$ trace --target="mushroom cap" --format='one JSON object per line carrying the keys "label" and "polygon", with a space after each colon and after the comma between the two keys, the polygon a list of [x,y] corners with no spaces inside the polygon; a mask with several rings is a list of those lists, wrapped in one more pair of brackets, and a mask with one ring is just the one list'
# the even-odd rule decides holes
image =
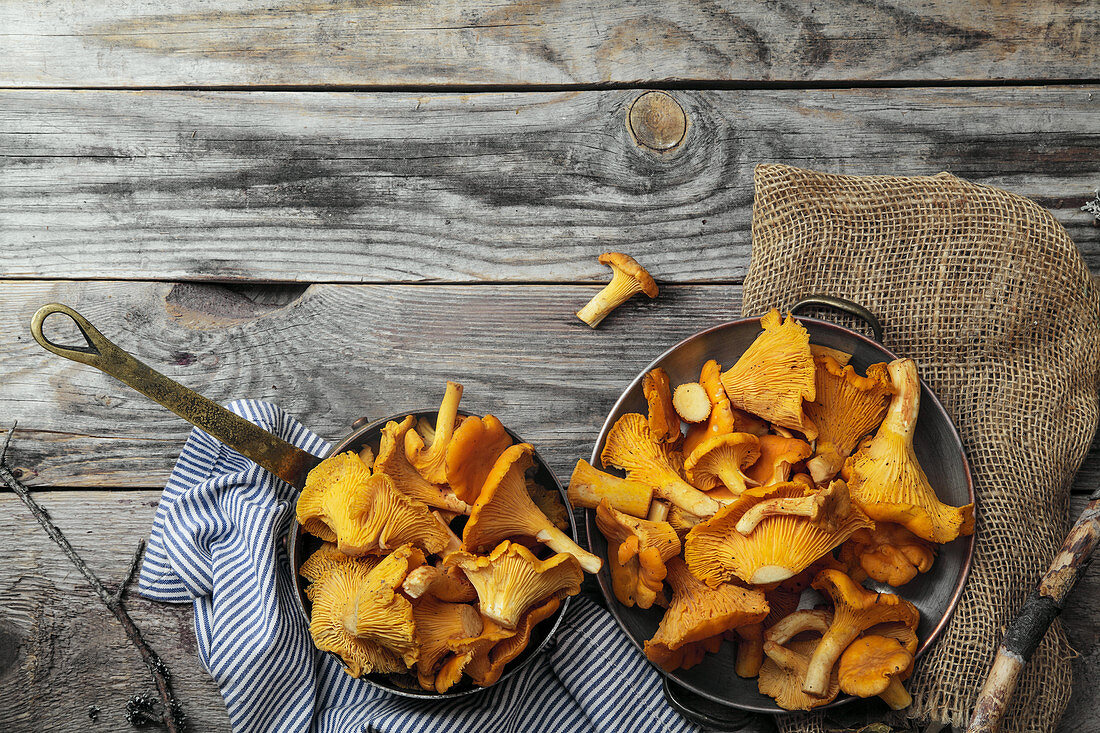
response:
{"label": "mushroom cap", "polygon": [[313,600],[310,625],[310,633],[318,650],[336,652],[345,662],[345,671],[356,678],[366,673],[394,674],[408,671],[400,654],[388,649],[371,639],[361,638],[356,635],[358,616],[358,597],[365,585],[370,571],[364,566],[357,563],[342,563],[333,568],[318,584]]}
{"label": "mushroom cap", "polygon": [[596,512],[597,526],[609,542],[609,558],[614,593],[623,604],[629,607],[636,604],[643,609],[651,607],[662,588],[667,571],[664,562],[679,554],[681,547],[680,539],[669,523],[644,520],[616,511],[606,499],[598,505]]}
{"label": "mushroom cap", "polygon": [[408,669],[418,660],[420,648],[415,635],[412,603],[399,592],[403,582],[410,572],[424,563],[425,559],[421,550],[411,545],[406,545],[399,548],[385,558],[367,574],[356,600],[357,612],[354,627],[355,636],[374,642],[400,656]]}
{"label": "mushroom cap", "polygon": [[912,442],[919,408],[920,386],[915,364],[911,359],[902,359],[890,363],[888,367],[895,392],[885,418],[871,441],[846,460],[842,474],[848,482],[853,501],[874,520],[901,524],[919,537],[938,544],[950,542],[960,535],[972,535],[974,527],[974,505],[952,507],[939,501],[916,457]]}
{"label": "mushroom cap", "polygon": [[781,426],[802,432],[809,441],[817,438],[817,428],[803,410],[803,400],[811,402],[815,399],[815,368],[807,331],[789,315],[784,322],[778,310],[774,309],[760,319],[763,333],[759,335],[733,366],[721,375],[721,380],[732,405]]}
{"label": "mushroom cap", "polygon": [[760,622],[767,616],[768,607],[763,593],[730,582],[711,587],[695,578],[680,557],[673,557],[666,564],[668,581],[673,589],[673,598],[653,638],[645,643],[645,654],[652,660],[662,659],[688,642],[701,641],[737,627]]}
{"label": "mushroom cap", "polygon": [[651,645],[647,647],[647,654],[652,662],[666,671],[670,672],[680,669],[689,669],[701,662],[706,653],[715,653],[719,650],[726,634],[719,634],[699,641],[686,643],[675,649],[670,649],[662,644]]}
{"label": "mushroom cap", "polygon": [[831,533],[806,517],[788,515],[768,516],[761,520],[747,538],[736,531],[737,521],[756,503],[774,498],[797,498],[805,496],[806,487],[799,483],[786,483],[746,490],[735,502],[724,507],[713,517],[697,525],[689,532],[685,541],[684,557],[693,574],[711,584],[726,581],[735,576],[748,583],[761,584],[778,582],[794,576],[831,551],[858,529],[874,525],[855,506]]}
{"label": "mushroom cap", "polygon": [[900,525],[884,522],[877,522],[874,530],[860,530],[841,546],[840,559],[847,564],[852,571],[861,571],[875,580],[896,587],[906,584],[918,575],[931,569],[936,556],[934,545],[918,537]]}
{"label": "mushroom cap", "polygon": [[463,551],[451,553],[444,561],[447,565],[462,568],[477,591],[481,613],[508,629],[515,629],[523,613],[532,606],[554,598],[577,594],[584,575],[576,558],[566,553],[559,553],[544,561],[537,558],[523,546],[506,540],[499,544],[488,557],[479,557]]}
{"label": "mushroom cap", "polygon": [[480,679],[489,666],[488,657],[489,653],[496,644],[514,635],[516,631],[502,626],[490,618],[482,616],[482,629],[478,635],[461,639],[453,639],[448,643],[453,653],[442,665],[435,679],[435,687],[438,692],[445,693],[461,679],[463,673],[472,666],[471,677],[477,674]]}
{"label": "mushroom cap", "polygon": [[687,511],[698,516],[708,516],[717,511],[719,504],[685,481],[680,474],[669,449],[652,439],[646,417],[636,413],[628,413],[620,417],[608,434],[601,457],[604,466],[613,465],[626,471],[628,479],[652,486],[656,494]]}
{"label": "mushroom cap", "polygon": [[735,495],[739,495],[747,486],[743,468],[756,462],[760,455],[759,439],[752,434],[736,432],[710,437],[702,441],[685,460],[685,469],[691,482],[700,489],[707,490],[723,486]]}
{"label": "mushroom cap", "polygon": [[827,678],[845,648],[865,630],[877,624],[900,621],[914,630],[919,622],[919,612],[912,603],[894,594],[868,591],[855,583],[849,576],[839,570],[827,569],[820,572],[811,586],[831,597],[834,608],[834,620],[812,657],[805,684],[806,691],[816,694],[825,689]]}
{"label": "mushroom cap", "polygon": [[443,399],[437,414],[433,440],[430,446],[426,446],[423,438],[417,431],[411,430],[405,433],[405,450],[408,461],[430,482],[436,484],[446,483],[447,479],[445,463],[446,453],[456,425],[457,412],[463,389],[462,385],[448,380]]}
{"label": "mushroom cap", "polygon": [[445,527],[441,525],[425,504],[409,498],[398,491],[389,476],[383,473],[376,473],[366,480],[354,519],[355,523],[350,530],[339,535],[337,543],[338,549],[346,554],[356,555],[389,550],[408,544],[412,544],[432,554],[441,552],[449,541]]}
{"label": "mushroom cap", "polygon": [[818,644],[817,640],[806,642],[792,642],[785,646],[769,641],[764,642],[764,652],[767,656],[760,670],[758,685],[760,692],[773,697],[779,706],[788,710],[809,710],[831,702],[839,692],[839,683],[835,673],[830,677],[826,688],[821,696],[807,694],[803,689],[803,682],[807,673],[809,656]]}
{"label": "mushroom cap", "polygon": [[675,443],[682,437],[680,417],[674,407],[668,374],[664,369],[657,367],[646,374],[642,381],[643,393],[648,405],[648,423],[652,437],[660,443]]}
{"label": "mushroom cap", "polygon": [[471,504],[475,502],[488,475],[499,456],[514,442],[500,421],[490,414],[479,419],[472,417],[465,419],[454,432],[448,445],[445,458],[445,470],[447,482],[461,500]]}
{"label": "mushroom cap", "polygon": [[530,641],[532,630],[536,625],[555,613],[560,606],[561,601],[557,598],[553,598],[528,610],[523,616],[514,632],[489,647],[484,654],[475,655],[465,667],[465,671],[477,685],[485,687],[494,684],[500,677],[506,665],[522,653]]}
{"label": "mushroom cap", "polygon": [[410,414],[402,422],[390,421],[383,427],[380,437],[379,451],[374,463],[374,473],[383,473],[393,480],[395,488],[404,495],[433,507],[456,511],[469,512],[469,507],[444,494],[440,487],[425,479],[421,474],[408,460],[405,450],[406,436],[414,431],[416,419]]}
{"label": "mushroom cap", "polygon": [[421,651],[415,665],[422,687],[434,690],[434,678],[444,656],[451,651],[449,641],[477,636],[483,627],[481,616],[473,606],[461,603],[447,603],[428,595],[418,600],[413,606],[416,637]]}
{"label": "mushroom cap", "polygon": [[336,544],[331,542],[325,542],[317,550],[308,557],[299,569],[299,574],[305,578],[308,584],[305,590],[307,597],[313,602],[319,584],[328,573],[336,567],[344,563],[355,562],[364,566],[368,571],[377,565],[382,559],[374,556],[366,555],[354,557],[346,555],[338,550]]}
{"label": "mushroom cap", "polygon": [[335,542],[341,532],[348,533],[355,525],[363,487],[372,474],[356,453],[350,451],[324,459],[308,473],[305,486],[302,491],[296,506],[297,519],[306,531],[326,541]]}
{"label": "mushroom cap", "polygon": [[777,435],[766,435],[758,437],[758,459],[744,472],[754,485],[766,485],[787,482],[791,466],[809,457],[812,453],[812,447],[806,442],[796,438]]}
{"label": "mushroom cap", "polygon": [[901,677],[910,667],[913,661],[913,654],[894,638],[875,635],[868,635],[855,640],[845,650],[841,656],[838,667],[839,682],[841,690],[848,694],[863,698],[883,694],[891,684],[892,679]]}
{"label": "mushroom cap", "polygon": [[806,405],[805,411],[818,428],[817,455],[807,465],[815,482],[821,483],[835,476],[862,437],[876,428],[885,415],[893,390],[885,362],[867,367],[867,377],[860,376],[852,366],[841,366],[832,356],[815,356],[816,373],[816,399]]}
{"label": "mushroom cap", "polygon": [[654,298],[659,294],[658,286],[648,271],[633,258],[626,254],[614,252],[607,252],[598,257],[599,262],[612,268],[615,273],[627,276],[638,283],[638,288],[650,298]]}

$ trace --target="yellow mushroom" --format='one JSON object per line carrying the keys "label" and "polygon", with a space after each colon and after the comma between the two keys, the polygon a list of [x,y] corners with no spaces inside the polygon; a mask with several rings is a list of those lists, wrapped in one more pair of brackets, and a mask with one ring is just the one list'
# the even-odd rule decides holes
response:
{"label": "yellow mushroom", "polygon": [[613,590],[617,598],[628,607],[636,605],[642,608],[650,608],[663,588],[663,583],[666,576],[665,562],[680,553],[681,543],[673,528],[666,522],[654,522],[630,516],[615,510],[605,499],[599,505],[596,511],[596,525],[608,540]]}
{"label": "yellow mushroom", "polygon": [[370,470],[354,452],[347,452],[325,459],[310,471],[296,506],[297,519],[305,531],[326,541],[335,542],[341,533],[346,535],[353,531],[356,523],[355,517],[359,513],[364,487],[371,474]]}
{"label": "yellow mushroom", "polygon": [[610,266],[613,272],[612,280],[575,315],[594,329],[609,313],[638,292],[643,292],[650,298],[655,298],[658,294],[658,287],[650,274],[633,258],[622,253],[610,252],[599,255],[599,263]]}
{"label": "yellow mushroom", "polygon": [[700,444],[688,457],[685,462],[685,469],[690,480],[699,489],[708,490],[724,487],[736,498],[748,487],[748,480],[742,469],[754,463],[760,456],[758,437],[748,433],[729,433],[709,438]]}
{"label": "yellow mushroom", "polygon": [[647,516],[653,496],[653,487],[646,484],[618,477],[598,470],[582,459],[577,462],[566,493],[570,502],[575,507],[595,509],[603,499],[607,499],[616,510],[641,518]]}
{"label": "yellow mushroom", "polygon": [[401,422],[391,421],[386,424],[381,431],[379,451],[374,463],[374,473],[383,473],[393,480],[395,488],[404,495],[433,507],[465,514],[470,513],[470,506],[452,493],[446,493],[438,486],[425,479],[417,469],[409,462],[404,447],[407,434],[414,433],[415,418],[410,415]]}
{"label": "yellow mushroom", "polygon": [[651,434],[658,443],[676,443],[682,438],[680,417],[674,407],[668,375],[663,368],[657,367],[646,374],[643,380],[643,393],[648,403],[648,422]]}
{"label": "yellow mushroom", "polygon": [[444,484],[447,480],[445,461],[447,449],[456,426],[457,412],[463,389],[461,384],[448,381],[444,396],[437,414],[433,440],[427,447],[424,440],[416,430],[410,430],[405,433],[405,449],[408,460],[429,482],[436,484]]}
{"label": "yellow mushroom", "polygon": [[792,467],[812,454],[812,447],[807,443],[797,438],[774,435],[764,435],[758,439],[759,457],[752,466],[744,471],[749,485],[770,485],[787,482],[790,476]]}
{"label": "yellow mushroom", "polygon": [[492,415],[486,415],[482,418],[469,417],[455,430],[446,450],[445,467],[447,482],[458,498],[470,505],[476,501],[485,480],[499,456],[514,442],[500,421]]}
{"label": "yellow mushroom", "polygon": [[473,606],[460,603],[449,603],[438,600],[431,596],[426,596],[412,605],[416,637],[420,647],[420,651],[416,666],[418,680],[424,689],[434,690],[436,673],[444,658],[451,650],[449,641],[476,636],[482,632],[482,618]]}

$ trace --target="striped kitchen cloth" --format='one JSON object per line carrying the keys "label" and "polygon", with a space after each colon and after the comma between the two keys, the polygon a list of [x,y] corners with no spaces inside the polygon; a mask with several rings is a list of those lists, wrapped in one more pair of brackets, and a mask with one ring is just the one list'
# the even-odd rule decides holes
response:
{"label": "striped kitchen cloth", "polygon": [[[140,576],[140,593],[159,602],[193,603],[198,653],[223,695],[234,731],[243,733],[315,731],[319,733],[477,731],[497,733],[539,731],[698,731],[664,703],[659,677],[606,612],[587,598],[575,597],[557,633],[557,644],[514,676],[482,693],[435,704],[399,697],[349,677],[333,657],[317,651],[294,604],[295,584],[282,539],[293,515],[297,491],[199,429],[192,432],[168,482],[156,512]],[[330,446],[274,404],[243,399],[228,405],[229,409],[311,453],[323,455]]]}

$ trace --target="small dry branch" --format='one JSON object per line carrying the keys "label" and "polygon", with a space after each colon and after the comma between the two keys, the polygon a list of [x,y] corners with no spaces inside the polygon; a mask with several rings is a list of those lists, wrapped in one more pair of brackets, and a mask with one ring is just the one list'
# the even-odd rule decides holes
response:
{"label": "small dry branch", "polygon": [[[67,556],[88,582],[99,598],[121,624],[128,638],[138,650],[154,679],[163,709],[157,715],[156,722],[162,723],[170,733],[178,733],[184,729],[184,715],[171,689],[170,672],[153,649],[147,643],[124,607],[123,600],[124,591],[136,572],[145,543],[140,542],[127,573],[116,592],[112,594],[83,560],[49,516],[33,497],[28,487],[15,476],[6,461],[8,448],[17,426],[13,424],[0,451],[0,480],[20,498],[49,536]],[[143,722],[151,722],[147,717]]]}

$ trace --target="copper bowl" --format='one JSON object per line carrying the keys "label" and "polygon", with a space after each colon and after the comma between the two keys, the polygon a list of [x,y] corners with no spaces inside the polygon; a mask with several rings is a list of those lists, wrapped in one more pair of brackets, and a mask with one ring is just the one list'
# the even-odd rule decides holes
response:
{"label": "copper bowl", "polygon": [[[668,673],[654,665],[665,678],[666,695],[673,706],[704,725],[719,727],[741,724],[745,717],[735,710],[763,713],[785,713],[771,698],[758,692],[756,679],[742,679],[734,673],[734,647],[725,642],[717,654],[708,654],[697,667]],[[727,367],[733,364],[760,333],[759,316],[726,323],[692,335],[660,355],[639,373],[613,406],[597,438],[590,462],[598,467],[608,431],[625,412],[646,413],[647,405],[641,388],[644,375],[658,366],[668,372],[672,385],[697,380],[703,363],[712,358]],[[921,404],[914,441],[914,451],[941,501],[957,506],[975,502],[969,466],[957,431],[942,404],[922,381]],[[974,537],[970,535],[941,546],[933,569],[898,589],[870,582],[867,587],[897,593],[914,603],[920,612],[918,657],[925,653],[944,629],[962,593],[972,560]],[[614,596],[607,564],[607,542],[595,526],[595,512],[585,511],[585,527],[591,551],[606,561],[597,578],[609,608],[625,633],[639,649],[655,633],[664,611],[658,607],[645,610],[623,606]],[[852,354],[851,364],[862,372],[870,364],[899,358],[881,344],[853,330],[818,319],[801,317],[796,319],[809,331],[811,343],[834,348]],[[856,304],[817,295],[798,303],[791,311],[796,313],[806,307],[826,305],[856,314],[867,321],[880,339],[882,329],[872,315]],[[837,706],[854,699],[844,694],[825,707]]]}

